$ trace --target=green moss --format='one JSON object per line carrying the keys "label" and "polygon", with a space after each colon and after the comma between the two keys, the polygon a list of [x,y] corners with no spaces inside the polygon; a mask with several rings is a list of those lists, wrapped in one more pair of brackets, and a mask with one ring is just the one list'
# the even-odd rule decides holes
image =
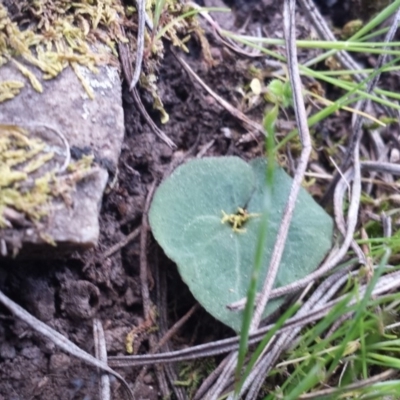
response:
{"label": "green moss", "polygon": [[[118,65],[117,43],[128,43],[132,53],[136,53],[137,13],[133,6],[122,7],[121,0],[23,0],[9,2],[8,8],[0,2],[0,67],[11,61],[37,92],[43,92],[42,80],[56,78],[68,65],[72,68],[90,98],[94,99],[94,93],[76,66],[80,65],[84,66],[97,73],[99,65]],[[157,0],[147,0],[146,5],[146,12],[156,25],[151,33],[145,35],[145,51],[143,63],[145,73],[141,76],[140,85],[152,95],[154,102],[153,107],[160,112],[162,123],[167,123],[169,118],[165,110],[156,85],[159,67],[162,61],[164,53],[163,39],[167,39],[175,46],[188,51],[185,43],[193,32],[198,38],[203,48],[206,61],[212,64],[208,43],[198,23],[194,12],[190,7],[175,0],[167,0],[158,19],[154,16]],[[21,82],[0,82],[0,103],[14,98],[25,85]],[[42,76],[36,76],[37,72],[32,67],[38,68]]]}
{"label": "green moss", "polygon": [[69,165],[66,172],[58,173],[53,161],[54,155],[43,140],[31,137],[28,131],[14,125],[0,125],[0,228],[12,227],[12,223],[6,218],[10,210],[19,213],[21,217],[35,224],[48,215],[51,201],[58,196],[66,200],[70,192],[75,186],[76,182],[84,178],[86,173],[91,169],[93,157],[85,157]]}
{"label": "green moss", "polygon": [[[27,77],[35,90],[39,92],[43,90],[40,81],[54,78],[68,66],[74,63],[86,66],[93,71],[97,71],[97,67],[102,64],[117,63],[116,42],[125,40],[122,34],[120,25],[124,19],[124,9],[119,0],[82,0],[78,2],[73,2],[65,0],[39,0],[31,1],[25,0],[13,5],[14,14],[10,12],[4,5],[0,3],[0,66],[12,61],[23,75]],[[16,89],[22,89],[21,84],[17,85],[10,82],[0,82],[0,102],[13,98],[17,94]],[[38,68],[42,73],[41,77],[37,78],[29,66]],[[21,58],[26,62],[26,66],[15,59]],[[104,46],[97,45],[100,41]]]}

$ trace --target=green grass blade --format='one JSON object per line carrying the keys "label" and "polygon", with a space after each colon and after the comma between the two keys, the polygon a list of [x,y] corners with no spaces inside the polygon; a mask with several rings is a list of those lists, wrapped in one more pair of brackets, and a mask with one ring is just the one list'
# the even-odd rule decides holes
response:
{"label": "green grass blade", "polygon": [[[249,287],[247,294],[246,305],[244,310],[242,328],[240,333],[240,337],[238,359],[235,376],[235,396],[239,391],[239,385],[242,370],[247,352],[251,321],[254,312],[257,286],[259,278],[259,274],[262,264],[264,249],[264,244],[266,240],[267,230],[268,213],[270,208],[270,190],[264,200],[263,211],[260,225],[260,229],[257,240],[255,257]],[[266,151],[268,158],[265,186],[272,188],[274,169],[274,143],[275,123],[278,112],[277,104],[265,117],[264,124],[267,138],[266,143]]]}

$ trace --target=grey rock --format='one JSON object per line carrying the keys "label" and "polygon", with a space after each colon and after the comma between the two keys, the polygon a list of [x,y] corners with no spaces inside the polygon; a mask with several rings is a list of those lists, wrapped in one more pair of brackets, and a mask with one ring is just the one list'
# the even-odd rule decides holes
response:
{"label": "grey rock", "polygon": [[[0,241],[2,245],[2,253],[12,254],[14,250],[20,248],[22,254],[29,249],[29,255],[49,256],[60,251],[71,251],[96,245],[99,233],[98,214],[103,193],[108,177],[108,172],[116,169],[124,134],[124,125],[120,79],[118,69],[110,66],[101,67],[99,75],[94,74],[84,67],[79,67],[80,72],[94,93],[95,98],[91,100],[73,71],[68,67],[55,79],[42,81],[43,93],[36,92],[27,80],[11,62],[0,68],[2,81],[12,80],[23,81],[25,85],[20,94],[13,99],[0,103],[0,124],[14,124],[25,128],[29,131],[33,129],[57,142],[49,144],[65,152],[65,148],[53,132],[60,132],[65,138],[71,148],[88,150],[93,153],[98,164],[91,175],[80,181],[71,195],[72,205],[68,206],[64,200],[55,200],[52,208],[52,212],[40,234],[30,227],[22,227],[0,230]],[[44,253],[44,249],[50,248],[42,238],[46,236],[51,237],[57,243],[57,248],[52,248],[51,252]],[[31,66],[27,66],[38,76],[41,73]]]}

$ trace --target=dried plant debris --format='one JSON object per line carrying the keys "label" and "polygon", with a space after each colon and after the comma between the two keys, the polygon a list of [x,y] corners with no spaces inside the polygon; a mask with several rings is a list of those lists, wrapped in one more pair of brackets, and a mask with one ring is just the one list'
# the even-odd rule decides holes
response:
{"label": "dried plant debris", "polygon": [[[93,157],[84,155],[79,161],[69,162],[69,148],[65,148],[63,139],[51,128],[42,126],[32,127],[28,130],[15,125],[6,125],[0,124],[0,229],[19,229],[29,227],[40,229],[45,225],[47,217],[51,214],[52,200],[60,197],[66,205],[71,206],[71,194],[77,183],[86,177],[91,173]],[[52,239],[45,235],[42,239],[51,243]]]}
{"label": "dried plant debris", "polygon": [[[163,9],[160,15],[157,14],[157,0],[146,1],[146,13],[153,27],[145,32],[144,43],[143,66],[139,81],[142,88],[146,90],[150,95],[153,101],[152,105],[155,110],[159,111],[161,123],[166,124],[169,120],[169,116],[164,107],[158,88],[158,72],[159,68],[162,63],[166,49],[165,43],[168,42],[185,52],[189,52],[187,43],[193,35],[197,38],[202,48],[205,61],[211,66],[213,63],[209,44],[201,27],[196,16],[197,11],[192,5],[181,3],[175,0],[166,0],[163,5]],[[126,27],[126,37],[128,38],[131,52],[136,54],[136,24],[132,30],[132,26],[129,22]],[[129,17],[136,13],[136,8],[128,6],[125,13]]]}

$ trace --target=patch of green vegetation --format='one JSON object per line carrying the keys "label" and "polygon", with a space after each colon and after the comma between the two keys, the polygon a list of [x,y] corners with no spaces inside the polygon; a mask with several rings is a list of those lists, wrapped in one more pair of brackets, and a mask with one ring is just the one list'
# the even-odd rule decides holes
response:
{"label": "patch of green vegetation", "polygon": [[[399,338],[399,332],[396,320],[399,310],[399,293],[393,293],[370,296],[382,272],[396,272],[386,265],[390,252],[387,245],[385,255],[381,254],[384,260],[374,272],[366,267],[350,277],[339,301],[321,321],[311,327],[304,329],[300,339],[292,346],[270,374],[266,382],[270,382],[270,378],[283,382],[273,387],[269,386],[266,400],[280,398],[291,399],[306,398],[305,393],[313,394],[313,398],[330,399],[349,398],[377,398],[397,398],[399,381],[395,380],[396,374],[389,375],[380,381],[372,380],[387,368],[399,369],[399,364],[397,358]],[[360,292],[361,285],[364,285],[365,292]],[[392,376],[392,381],[382,382]]]}
{"label": "patch of green vegetation", "polygon": [[216,364],[214,359],[206,359],[202,360],[197,360],[193,362],[183,363],[179,364],[179,379],[173,383],[177,386],[185,387],[188,398],[193,398],[195,393],[203,379],[205,378],[215,370]]}

